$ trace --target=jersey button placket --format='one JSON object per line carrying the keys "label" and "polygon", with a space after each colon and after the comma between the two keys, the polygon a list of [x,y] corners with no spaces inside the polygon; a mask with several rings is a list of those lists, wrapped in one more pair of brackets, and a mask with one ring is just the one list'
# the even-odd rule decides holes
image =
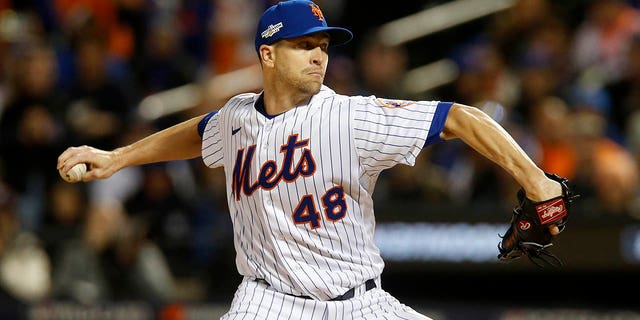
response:
{"label": "jersey button placket", "polygon": [[271,132],[272,128],[272,124],[273,123],[269,122],[265,124],[264,128],[264,132],[263,137],[267,138],[262,140],[262,150],[266,152],[269,146],[269,136]]}

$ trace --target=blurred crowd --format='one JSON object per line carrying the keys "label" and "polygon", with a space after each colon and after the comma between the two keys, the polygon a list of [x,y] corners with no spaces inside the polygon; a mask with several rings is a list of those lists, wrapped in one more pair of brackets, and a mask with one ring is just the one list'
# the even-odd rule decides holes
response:
{"label": "blurred crowd", "polygon": [[[68,146],[87,145],[110,150],[186,119],[219,107],[236,90],[260,91],[255,79],[240,80],[240,87],[220,89],[214,79],[258,63],[252,43],[258,16],[275,1],[259,0],[52,0],[0,0],[0,275],[0,310],[7,301],[27,303],[49,299],[74,301],[88,304],[121,300],[142,300],[160,303],[181,299],[207,299],[221,265],[234,265],[222,169],[207,169],[199,159],[127,168],[107,180],[72,184],[62,181],[56,169],[57,156]],[[456,67],[456,80],[420,93],[408,91],[404,78],[422,53],[402,45],[388,45],[374,30],[375,20],[365,34],[357,34],[351,49],[335,48],[329,63],[326,83],[339,93],[393,98],[454,101],[482,108],[504,126],[543,169],[569,178],[583,196],[577,218],[640,219],[638,196],[640,149],[640,2],[617,0],[516,0],[514,6],[482,20],[482,27],[459,35],[445,43],[431,43],[420,48],[428,53],[437,46],[446,53],[437,58],[452,61]],[[486,208],[487,218],[505,221],[518,187],[512,178],[457,140],[425,148],[414,167],[399,166],[381,174],[375,199],[386,206],[410,202],[424,208],[451,208],[462,221]],[[198,85],[196,103],[186,109],[151,119],[140,115],[139,106],[145,97],[190,84]],[[363,3],[331,0],[318,1],[331,23],[351,27],[350,8]],[[381,219],[403,220],[413,212],[380,212]],[[448,1],[423,1],[423,8]]]}

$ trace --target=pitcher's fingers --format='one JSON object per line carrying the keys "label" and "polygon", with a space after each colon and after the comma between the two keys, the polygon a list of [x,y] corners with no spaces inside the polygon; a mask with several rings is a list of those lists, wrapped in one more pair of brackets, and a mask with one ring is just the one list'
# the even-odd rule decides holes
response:
{"label": "pitcher's fingers", "polygon": [[561,232],[556,224],[553,224],[549,226],[549,230],[552,235],[555,236],[559,234]]}
{"label": "pitcher's fingers", "polygon": [[88,150],[88,147],[84,146],[79,147],[70,147],[60,154],[58,158],[57,167],[58,170],[68,171],[72,167],[76,164],[82,162],[86,162],[86,160],[82,159],[80,156],[82,152]]}
{"label": "pitcher's fingers", "polygon": [[[59,155],[57,163],[57,170],[64,169],[65,165],[69,162],[70,159],[75,153],[76,152],[74,147],[69,147],[63,152]],[[72,167],[71,163],[69,166],[67,166],[65,171]]]}

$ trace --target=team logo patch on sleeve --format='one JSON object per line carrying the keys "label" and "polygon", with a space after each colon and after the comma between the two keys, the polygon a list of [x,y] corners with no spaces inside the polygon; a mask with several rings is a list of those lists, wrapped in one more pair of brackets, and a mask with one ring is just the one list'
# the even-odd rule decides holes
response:
{"label": "team logo patch on sleeve", "polygon": [[386,99],[378,98],[377,101],[379,105],[383,107],[394,108],[402,108],[411,105],[415,103],[415,101],[389,99]]}

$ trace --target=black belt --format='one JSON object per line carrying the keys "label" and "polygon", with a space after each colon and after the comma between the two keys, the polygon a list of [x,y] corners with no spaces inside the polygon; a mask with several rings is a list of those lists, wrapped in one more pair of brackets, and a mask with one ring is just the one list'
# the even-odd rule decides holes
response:
{"label": "black belt", "polygon": [[[348,300],[354,297],[355,295],[355,288],[351,288],[343,294],[330,300],[331,301],[341,301]],[[370,279],[365,282],[365,292],[370,290],[377,287],[374,279]],[[291,295],[299,298],[308,299],[314,299],[308,296],[303,296]],[[263,282],[268,285],[270,286],[270,284],[263,279],[256,279],[256,281]],[[292,294],[287,294],[290,295]]]}
{"label": "black belt", "polygon": [[[342,295],[331,299],[331,301],[342,301],[350,299],[354,297],[355,293],[355,288],[351,288],[346,292]],[[365,292],[370,290],[377,287],[374,279],[370,279],[365,282]]]}

